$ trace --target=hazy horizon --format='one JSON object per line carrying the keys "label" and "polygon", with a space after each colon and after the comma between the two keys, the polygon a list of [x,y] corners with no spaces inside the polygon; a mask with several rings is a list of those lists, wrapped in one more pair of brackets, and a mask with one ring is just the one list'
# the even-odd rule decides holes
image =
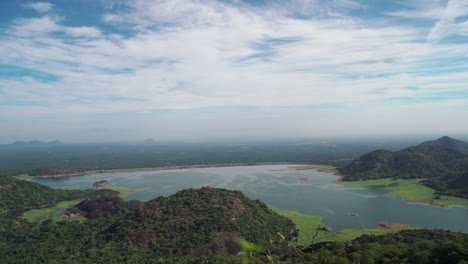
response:
{"label": "hazy horizon", "polygon": [[[256,144],[267,144],[276,143],[280,144],[317,145],[331,143],[339,144],[346,143],[367,144],[388,143],[406,145],[404,144],[415,145],[427,141],[435,140],[444,136],[448,136],[457,140],[468,141],[468,135],[464,134],[452,134],[446,135],[438,134],[388,135],[370,135],[348,136],[314,136],[278,137],[225,137],[215,137],[205,138],[201,137],[185,138],[156,138],[152,137],[144,138],[130,138],[101,140],[97,139],[78,140],[74,139],[65,140],[57,138],[33,138],[20,139],[9,141],[0,141],[0,145],[8,145],[17,142],[25,142],[38,141],[48,143],[56,140],[63,144],[154,144],[159,145],[187,143],[188,144],[219,144],[223,145]],[[152,143],[144,142],[148,140],[154,141]]]}
{"label": "hazy horizon", "polygon": [[242,0],[179,0],[21,1],[5,0],[0,5],[0,121],[2,125],[0,144],[33,140],[49,141],[56,140],[73,143],[86,142],[135,141],[151,138],[157,140],[266,140],[273,139],[391,137],[433,139],[446,135],[464,140],[468,140],[468,57],[468,2],[463,0],[391,1],[355,0],[288,0],[284,1]]}

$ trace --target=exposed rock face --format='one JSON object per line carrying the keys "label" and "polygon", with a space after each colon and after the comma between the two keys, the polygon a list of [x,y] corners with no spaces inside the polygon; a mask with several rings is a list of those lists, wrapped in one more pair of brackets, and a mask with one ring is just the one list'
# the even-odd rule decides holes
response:
{"label": "exposed rock face", "polygon": [[79,214],[88,219],[97,219],[103,217],[107,217],[112,216],[118,212],[121,209],[124,202],[119,196],[114,194],[115,195],[108,195],[101,197],[91,199],[87,199],[81,202],[74,207],[66,210],[64,215],[70,216]]}
{"label": "exposed rock face", "polygon": [[278,240],[278,232],[282,233],[286,238],[285,244],[298,234],[294,224],[288,219],[273,212],[263,203],[257,200],[251,200],[238,191],[231,191],[206,187],[199,189],[190,189],[181,191],[169,197],[159,197],[148,202],[132,201],[126,202],[115,196],[100,197],[93,199],[84,200],[75,207],[66,211],[66,215],[73,215],[80,214],[88,219],[96,219],[106,217],[112,222],[103,233],[109,240],[121,240],[130,241],[136,246],[150,250],[157,250],[157,254],[165,256],[180,256],[184,255],[203,256],[215,254],[222,255],[233,255],[241,251],[241,247],[234,241],[238,238],[242,238],[252,242],[274,239]]}

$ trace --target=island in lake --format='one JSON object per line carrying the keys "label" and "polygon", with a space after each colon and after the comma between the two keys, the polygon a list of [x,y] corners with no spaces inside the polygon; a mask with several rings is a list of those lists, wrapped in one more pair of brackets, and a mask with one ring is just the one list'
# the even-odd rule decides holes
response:
{"label": "island in lake", "polygon": [[101,180],[96,182],[91,186],[95,187],[99,187],[110,186],[112,185],[112,183],[105,180]]}

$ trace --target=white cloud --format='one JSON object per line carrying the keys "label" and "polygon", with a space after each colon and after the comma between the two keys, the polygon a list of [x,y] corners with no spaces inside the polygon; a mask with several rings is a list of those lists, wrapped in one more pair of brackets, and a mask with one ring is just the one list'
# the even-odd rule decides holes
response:
{"label": "white cloud", "polygon": [[455,35],[468,36],[468,21],[458,22],[455,19],[468,16],[468,1],[464,0],[449,0],[446,7],[443,11],[439,20],[434,26],[431,30],[427,38],[431,42],[436,42],[441,40],[449,36]]}
{"label": "white cloud", "polygon": [[[19,66],[61,77],[57,82],[43,82],[34,78],[4,81],[0,85],[1,100],[13,101],[40,102],[39,106],[0,106],[0,112],[9,114],[26,112],[44,115],[58,113],[87,114],[130,112],[145,113],[160,109],[196,109],[210,107],[235,107],[240,105],[263,107],[300,107],[306,105],[359,105],[363,113],[380,107],[379,103],[394,98],[420,98],[435,97],[444,92],[464,92],[468,82],[467,65],[455,62],[468,55],[468,43],[426,43],[428,29],[406,24],[393,24],[383,18],[374,23],[349,16],[343,17],[348,9],[365,8],[350,1],[333,1],[325,4],[321,1],[301,1],[311,9],[330,10],[331,16],[313,16],[309,19],[299,19],[284,11],[290,6],[270,5],[263,9],[242,4],[235,5],[212,0],[200,1],[165,0],[161,1],[134,0],[121,3],[127,7],[122,9],[111,9],[104,17],[105,21],[123,27],[130,27],[139,33],[129,36],[103,33],[98,27],[72,27],[63,25],[61,19],[51,16],[18,20],[8,29],[9,36],[0,39],[1,63]],[[451,10],[424,16],[436,19],[446,16],[454,21],[461,14]],[[392,110],[394,115],[403,118],[406,110],[402,106],[400,110],[388,106],[386,117]],[[428,112],[435,103],[428,103],[418,107],[418,113]],[[340,110],[333,110],[331,115],[339,121]],[[430,8],[438,8],[440,1],[434,1]],[[465,112],[456,111],[457,118]],[[457,34],[465,31],[457,29]]]}
{"label": "white cloud", "polygon": [[23,3],[23,7],[33,9],[38,12],[43,13],[45,13],[52,9],[54,5],[52,3],[46,2],[29,2],[24,4]]}
{"label": "white cloud", "polygon": [[55,16],[44,16],[37,18],[23,19],[19,19],[15,21],[13,25],[7,32],[11,35],[19,37],[36,37],[47,36],[54,33],[61,33],[65,34],[70,37],[80,37],[95,38],[101,36],[101,31],[95,27],[74,27],[64,26],[59,24],[63,18]]}

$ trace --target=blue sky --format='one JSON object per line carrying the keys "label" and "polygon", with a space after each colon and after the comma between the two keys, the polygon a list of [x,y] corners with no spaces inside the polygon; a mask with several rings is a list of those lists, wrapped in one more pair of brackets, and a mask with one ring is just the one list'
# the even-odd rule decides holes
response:
{"label": "blue sky", "polygon": [[120,0],[28,1],[2,0],[0,6],[0,123],[4,124],[0,133],[0,143],[33,139],[73,141],[131,140],[146,138],[175,139],[256,137],[301,137],[427,134],[439,135],[468,133],[468,0],[409,0],[405,1],[357,0],[204,0]]}

